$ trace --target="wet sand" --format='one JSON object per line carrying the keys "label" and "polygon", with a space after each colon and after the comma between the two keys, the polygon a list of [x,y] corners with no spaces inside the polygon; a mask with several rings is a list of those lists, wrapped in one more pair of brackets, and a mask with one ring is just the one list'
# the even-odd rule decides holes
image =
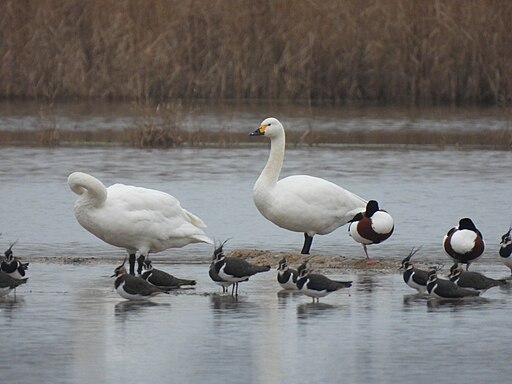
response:
{"label": "wet sand", "polygon": [[[318,254],[308,255],[292,252],[275,252],[267,250],[249,249],[237,249],[224,253],[229,257],[237,257],[248,261],[257,265],[269,265],[272,269],[276,269],[279,261],[285,256],[291,268],[295,268],[308,259],[313,267],[316,271],[337,271],[341,270],[350,271],[379,271],[393,273],[397,272],[400,264],[400,260],[395,259],[375,259],[373,264],[368,264],[363,256],[359,259],[338,255],[324,255]],[[62,264],[102,264],[112,262],[113,264],[122,262],[122,258],[105,256],[99,258],[93,257],[61,256],[37,256],[29,258],[32,262]],[[154,255],[151,260],[157,260],[159,264],[207,264],[211,260],[193,260],[175,259],[163,256]],[[418,265],[431,265],[427,263],[418,263]]]}

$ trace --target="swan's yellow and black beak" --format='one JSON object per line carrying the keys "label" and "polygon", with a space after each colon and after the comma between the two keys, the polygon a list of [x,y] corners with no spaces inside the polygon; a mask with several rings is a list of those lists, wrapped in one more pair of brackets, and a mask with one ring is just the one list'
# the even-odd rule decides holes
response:
{"label": "swan's yellow and black beak", "polygon": [[250,136],[258,136],[265,135],[265,130],[267,127],[267,125],[261,125],[258,129],[253,132],[249,133]]}

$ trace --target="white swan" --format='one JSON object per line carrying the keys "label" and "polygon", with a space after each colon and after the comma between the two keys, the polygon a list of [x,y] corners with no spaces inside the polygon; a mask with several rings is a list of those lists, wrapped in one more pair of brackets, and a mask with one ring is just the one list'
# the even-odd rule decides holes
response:
{"label": "white swan", "polygon": [[335,184],[324,179],[303,175],[289,176],[278,181],[283,162],[285,149],[285,132],[281,123],[276,118],[268,118],[263,121],[258,129],[249,135],[254,136],[263,135],[271,139],[271,145],[270,156],[253,189],[253,199],[257,208],[264,217],[280,227],[297,232],[303,232],[305,237],[301,254],[309,254],[313,236],[317,234],[323,235],[331,232],[353,219],[355,215],[365,210],[367,201]]}
{"label": "white swan", "polygon": [[74,206],[75,217],[82,227],[107,243],[127,250],[130,257],[130,273],[134,274],[135,257],[137,250],[140,255],[138,259],[138,273],[141,273],[143,260],[150,253],[156,253],[171,248],[180,248],[192,243],[214,243],[203,230],[206,226],[199,217],[182,208],[178,200],[169,194],[155,190],[120,184],[115,184],[106,188],[103,183],[91,175],[80,172],[74,172],[68,176],[68,184],[72,191],[79,195]]}

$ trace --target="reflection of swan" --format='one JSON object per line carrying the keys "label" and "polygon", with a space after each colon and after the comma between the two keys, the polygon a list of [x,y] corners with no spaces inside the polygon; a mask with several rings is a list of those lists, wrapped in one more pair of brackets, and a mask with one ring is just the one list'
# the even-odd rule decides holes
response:
{"label": "reflection of swan", "polygon": [[68,176],[68,183],[72,191],[79,195],[74,206],[74,211],[77,221],[87,230],[107,243],[127,250],[130,256],[130,273],[134,275],[135,256],[136,252],[141,253],[138,262],[138,274],[142,269],[142,263],[148,254],[162,251],[171,248],[180,248],[189,244],[202,242],[213,244],[203,230],[206,226],[200,218],[182,208],[178,200],[169,194],[155,190],[119,184],[115,184],[106,188],[102,182],[90,175],[79,172],[75,172]]}
{"label": "reflection of swan", "polygon": [[284,159],[285,145],[285,132],[281,123],[276,118],[267,118],[261,124],[259,128],[250,135],[254,136],[263,135],[271,139],[271,147],[269,159],[254,186],[253,193],[254,203],[262,215],[268,220],[281,227],[292,231],[304,233],[305,239],[301,253],[308,255],[314,235],[318,234],[322,235],[327,234],[350,221],[358,213],[365,210],[366,201],[360,197],[324,179],[303,175],[289,176],[278,181]]}

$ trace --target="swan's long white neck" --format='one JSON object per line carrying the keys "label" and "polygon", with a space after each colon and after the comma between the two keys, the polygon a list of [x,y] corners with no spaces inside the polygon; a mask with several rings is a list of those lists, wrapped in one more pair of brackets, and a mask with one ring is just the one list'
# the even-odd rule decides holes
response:
{"label": "swan's long white neck", "polygon": [[269,187],[273,186],[277,183],[281,170],[283,164],[285,148],[285,134],[284,129],[279,134],[271,138],[271,145],[270,154],[268,160],[257,181],[255,185],[255,189],[260,186],[264,186]]}
{"label": "swan's long white neck", "polygon": [[97,179],[87,174],[80,172],[73,172],[68,178],[68,184],[71,190],[81,197],[82,202],[86,202],[91,205],[97,207],[101,206],[107,198],[107,190],[103,183]]}

